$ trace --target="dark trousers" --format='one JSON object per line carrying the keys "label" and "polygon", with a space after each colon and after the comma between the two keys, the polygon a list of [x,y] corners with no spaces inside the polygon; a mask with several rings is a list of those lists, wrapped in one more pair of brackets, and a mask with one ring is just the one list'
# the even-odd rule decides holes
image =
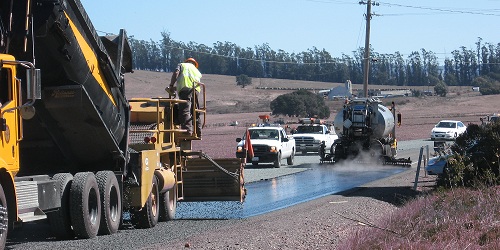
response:
{"label": "dark trousers", "polygon": [[[179,99],[187,101],[184,103],[179,103],[179,120],[182,129],[186,129],[189,133],[193,133],[193,106],[192,108],[193,102],[193,97],[192,93],[193,89],[184,89],[179,91]],[[201,136],[201,127],[200,116],[198,112],[196,115],[197,134]],[[196,94],[196,98],[194,102],[196,106],[198,103],[197,96]]]}

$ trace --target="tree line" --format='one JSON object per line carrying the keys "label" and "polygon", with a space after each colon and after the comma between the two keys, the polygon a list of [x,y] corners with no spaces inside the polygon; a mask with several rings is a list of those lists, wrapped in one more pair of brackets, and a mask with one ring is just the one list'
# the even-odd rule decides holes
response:
{"label": "tree line", "polygon": [[[173,40],[168,32],[161,32],[162,38],[159,42],[138,40],[131,36],[129,39],[133,53],[134,69],[170,72],[174,70],[178,63],[189,57],[195,57],[200,63],[201,73],[237,76],[243,74],[250,77],[333,82],[343,82],[350,80],[355,83],[363,83],[364,48],[360,48],[351,55],[344,54],[340,57],[333,57],[327,50],[314,47],[305,51],[297,53],[290,53],[280,49],[275,51],[266,43],[252,47],[244,48],[230,42],[217,42],[209,46],[191,41],[187,43]],[[439,83],[443,83],[449,86],[470,86],[476,83],[486,85],[500,85],[500,44],[484,43],[479,37],[475,49],[469,49],[464,46],[451,52],[452,57],[444,59],[444,65],[440,65],[438,58],[434,52],[423,49],[412,52],[409,56],[404,56],[399,52],[388,54],[378,53],[371,48],[371,62],[369,83],[378,85],[415,86],[434,86]]]}

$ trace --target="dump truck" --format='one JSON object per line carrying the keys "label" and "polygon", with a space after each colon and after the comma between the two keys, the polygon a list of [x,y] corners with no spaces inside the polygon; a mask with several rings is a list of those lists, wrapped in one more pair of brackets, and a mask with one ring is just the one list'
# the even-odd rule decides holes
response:
{"label": "dump truck", "polygon": [[343,160],[352,159],[364,152],[366,156],[371,157],[374,161],[386,164],[410,165],[412,161],[408,158],[397,158],[396,119],[399,125],[401,122],[401,115],[396,113],[396,108],[393,101],[390,108],[383,105],[379,99],[375,98],[355,98],[346,101],[342,110],[338,112],[334,120],[335,131],[339,137],[328,149],[323,143],[320,149],[320,162],[339,162]]}
{"label": "dump truck", "polygon": [[[242,159],[212,159],[202,152],[192,151],[192,141],[201,139],[199,131],[189,135],[177,125],[175,114],[177,105],[183,101],[170,96],[165,98],[138,98],[127,100],[125,93],[125,74],[132,71],[132,56],[125,30],[114,36],[99,36],[79,0],[20,0],[1,2],[0,69],[0,249],[4,247],[8,232],[20,227],[23,222],[48,219],[56,237],[61,239],[92,238],[99,234],[114,234],[123,222],[123,212],[128,212],[133,226],[140,228],[154,227],[161,220],[167,221],[175,218],[176,203],[180,201],[243,200],[245,196]],[[201,106],[193,106],[193,112],[206,116],[205,101]]]}

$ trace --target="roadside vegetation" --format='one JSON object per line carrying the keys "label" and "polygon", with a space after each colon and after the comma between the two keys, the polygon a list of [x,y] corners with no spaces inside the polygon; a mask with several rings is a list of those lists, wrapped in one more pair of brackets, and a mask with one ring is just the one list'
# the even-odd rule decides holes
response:
{"label": "roadside vegetation", "polygon": [[500,186],[495,187],[471,189],[463,187],[437,191],[430,195],[422,196],[411,201],[388,217],[382,219],[376,223],[381,228],[364,227],[356,232],[347,240],[340,245],[338,249],[500,249]]}
{"label": "roadside vegetation", "polygon": [[283,115],[291,117],[315,117],[323,119],[324,118],[329,118],[330,114],[330,110],[328,106],[326,106],[324,99],[316,94],[305,90],[299,90],[288,94],[280,95],[270,103],[270,107],[273,115]]}
{"label": "roadside vegetation", "polygon": [[388,217],[377,222],[378,227],[369,227],[358,231],[345,241],[339,249],[500,249],[500,127],[500,123],[496,122],[489,124],[479,125],[470,124],[466,132],[458,138],[452,147],[444,173],[438,177],[435,190],[410,201]]}

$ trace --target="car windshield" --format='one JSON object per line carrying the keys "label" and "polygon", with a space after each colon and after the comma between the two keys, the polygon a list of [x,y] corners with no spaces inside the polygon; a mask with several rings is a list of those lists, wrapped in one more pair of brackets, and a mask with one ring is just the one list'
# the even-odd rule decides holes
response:
{"label": "car windshield", "polygon": [[438,123],[436,127],[443,128],[456,128],[456,123],[454,122],[444,122],[442,121]]}
{"label": "car windshield", "polygon": [[254,130],[250,130],[250,138],[253,139],[261,139],[278,140],[279,136],[278,135],[278,130],[264,129],[252,129]]}
{"label": "car windshield", "polygon": [[297,129],[297,133],[317,133],[321,134],[322,132],[322,127],[320,126],[299,126]]}

